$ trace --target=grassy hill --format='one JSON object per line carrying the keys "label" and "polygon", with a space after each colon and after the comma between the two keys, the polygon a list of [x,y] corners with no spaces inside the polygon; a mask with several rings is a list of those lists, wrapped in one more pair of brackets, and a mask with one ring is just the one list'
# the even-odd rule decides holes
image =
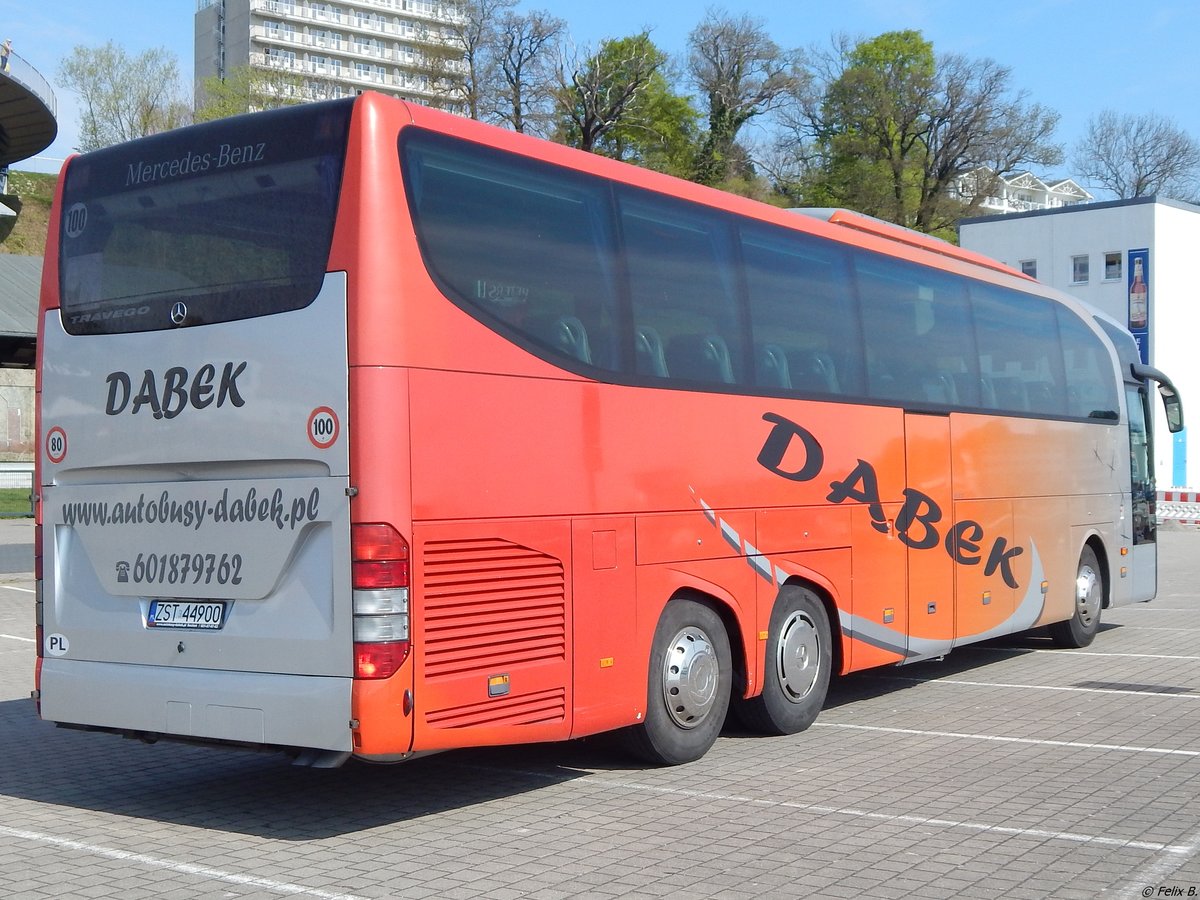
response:
{"label": "grassy hill", "polygon": [[[46,241],[49,214],[57,179],[57,175],[10,171],[8,182],[8,197],[16,196],[21,208],[11,232],[5,234],[5,226],[0,224],[0,253],[32,255],[43,255]],[[11,207],[16,204],[5,203]]]}

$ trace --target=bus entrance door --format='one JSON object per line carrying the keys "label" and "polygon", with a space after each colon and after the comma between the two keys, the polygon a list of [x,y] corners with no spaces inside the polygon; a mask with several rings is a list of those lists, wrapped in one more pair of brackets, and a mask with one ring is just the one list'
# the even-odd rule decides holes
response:
{"label": "bus entrance door", "polygon": [[906,482],[904,501],[895,521],[896,534],[908,549],[908,587],[907,594],[909,633],[908,644],[909,661],[942,655],[950,650],[955,636],[954,562],[946,550],[946,536],[952,525],[953,509],[950,422],[948,415],[907,412],[905,416]]}

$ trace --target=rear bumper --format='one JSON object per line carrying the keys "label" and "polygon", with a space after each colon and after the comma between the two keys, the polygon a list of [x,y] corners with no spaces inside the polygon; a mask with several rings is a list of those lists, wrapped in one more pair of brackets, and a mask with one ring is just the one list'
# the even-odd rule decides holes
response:
{"label": "rear bumper", "polygon": [[41,670],[40,697],[42,718],[51,722],[203,741],[227,741],[243,744],[350,751],[351,678],[219,671],[45,658]]}

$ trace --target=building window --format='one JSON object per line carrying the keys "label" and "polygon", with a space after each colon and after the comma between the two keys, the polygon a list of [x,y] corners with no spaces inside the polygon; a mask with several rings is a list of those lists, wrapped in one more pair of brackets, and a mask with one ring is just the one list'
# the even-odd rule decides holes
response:
{"label": "building window", "polygon": [[1037,261],[1033,259],[1028,259],[1019,261],[1020,272],[1032,278],[1037,278]]}
{"label": "building window", "polygon": [[1107,252],[1104,257],[1105,259],[1104,280],[1109,281],[1119,281],[1122,277],[1122,254],[1119,252]]}
{"label": "building window", "polygon": [[1089,280],[1089,257],[1086,255],[1072,256],[1072,284],[1086,284]]}

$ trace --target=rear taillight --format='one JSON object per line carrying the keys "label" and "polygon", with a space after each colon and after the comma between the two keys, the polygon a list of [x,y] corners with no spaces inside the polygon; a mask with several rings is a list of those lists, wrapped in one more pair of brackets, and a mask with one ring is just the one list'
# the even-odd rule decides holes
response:
{"label": "rear taillight", "polygon": [[410,651],[409,630],[409,545],[402,535],[391,525],[381,523],[353,524],[351,531],[355,678],[382,679],[392,676],[405,661]]}

